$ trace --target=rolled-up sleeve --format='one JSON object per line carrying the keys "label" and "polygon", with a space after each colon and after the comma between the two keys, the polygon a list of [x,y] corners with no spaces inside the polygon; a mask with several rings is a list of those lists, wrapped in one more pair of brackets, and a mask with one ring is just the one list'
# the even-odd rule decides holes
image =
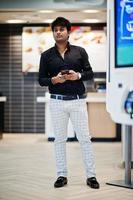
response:
{"label": "rolled-up sleeve", "polygon": [[82,49],[81,47],[81,52],[83,63],[81,75],[81,79],[84,81],[93,79],[94,75],[93,70],[92,72],[92,68],[89,61],[88,55],[83,47]]}
{"label": "rolled-up sleeve", "polygon": [[48,85],[52,84],[51,79],[49,76],[48,71],[47,61],[47,57],[45,53],[42,53],[41,56],[40,61],[39,72],[39,76],[38,81],[41,86],[50,86]]}

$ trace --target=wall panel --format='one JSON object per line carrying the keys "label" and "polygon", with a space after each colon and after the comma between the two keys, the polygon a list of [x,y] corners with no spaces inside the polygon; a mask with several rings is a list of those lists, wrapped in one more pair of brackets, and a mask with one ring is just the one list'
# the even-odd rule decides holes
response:
{"label": "wall panel", "polygon": [[46,88],[41,88],[38,84],[38,73],[27,74],[23,74],[22,71],[22,25],[7,25],[1,24],[0,27],[0,85],[0,91],[3,95],[7,97],[7,101],[5,104],[5,118],[4,131],[8,133],[8,132],[13,133],[45,133],[45,124],[44,126],[45,117],[44,113],[45,107],[44,103],[40,104],[36,103],[36,96],[44,96]]}

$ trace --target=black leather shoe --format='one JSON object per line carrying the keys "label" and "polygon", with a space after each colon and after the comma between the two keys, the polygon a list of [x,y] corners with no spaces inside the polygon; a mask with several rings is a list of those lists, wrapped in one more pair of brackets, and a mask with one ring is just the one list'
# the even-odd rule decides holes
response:
{"label": "black leather shoe", "polygon": [[90,177],[92,178],[87,178],[87,182],[86,180],[87,185],[91,187],[91,188],[98,189],[100,188],[100,186],[96,178],[94,177]]}
{"label": "black leather shoe", "polygon": [[67,184],[67,178],[62,176],[60,176],[60,178],[59,176],[54,184],[54,188],[55,187],[57,188],[62,187]]}

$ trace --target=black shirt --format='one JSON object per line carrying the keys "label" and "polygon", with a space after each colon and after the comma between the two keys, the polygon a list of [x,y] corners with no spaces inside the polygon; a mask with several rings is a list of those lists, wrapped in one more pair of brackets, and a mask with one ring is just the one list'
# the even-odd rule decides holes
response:
{"label": "black shirt", "polygon": [[[85,93],[85,89],[83,81],[92,79],[93,77],[93,73],[92,69],[88,60],[88,56],[84,48],[77,46],[72,45],[68,44],[67,50],[64,55],[64,60],[58,51],[56,45],[41,54],[40,64],[39,73],[39,84],[42,86],[48,86],[49,88],[49,92],[52,94],[76,95],[78,94],[81,95]],[[76,72],[80,72],[81,74],[81,79],[73,81],[68,80],[63,83],[52,84],[51,79],[52,77],[57,75],[60,71],[65,69],[72,70]]]}

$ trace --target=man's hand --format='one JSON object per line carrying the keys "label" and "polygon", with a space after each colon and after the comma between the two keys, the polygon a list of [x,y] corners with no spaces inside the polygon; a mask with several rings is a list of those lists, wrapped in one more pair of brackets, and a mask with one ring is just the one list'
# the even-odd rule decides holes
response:
{"label": "man's hand", "polygon": [[65,75],[61,75],[61,72],[57,74],[58,75],[54,77],[53,76],[51,80],[53,84],[62,83],[64,83],[66,80],[64,76]]}
{"label": "man's hand", "polygon": [[64,77],[65,80],[72,80],[72,81],[80,79],[79,78],[79,73],[72,70],[69,70],[69,74],[65,74]]}

